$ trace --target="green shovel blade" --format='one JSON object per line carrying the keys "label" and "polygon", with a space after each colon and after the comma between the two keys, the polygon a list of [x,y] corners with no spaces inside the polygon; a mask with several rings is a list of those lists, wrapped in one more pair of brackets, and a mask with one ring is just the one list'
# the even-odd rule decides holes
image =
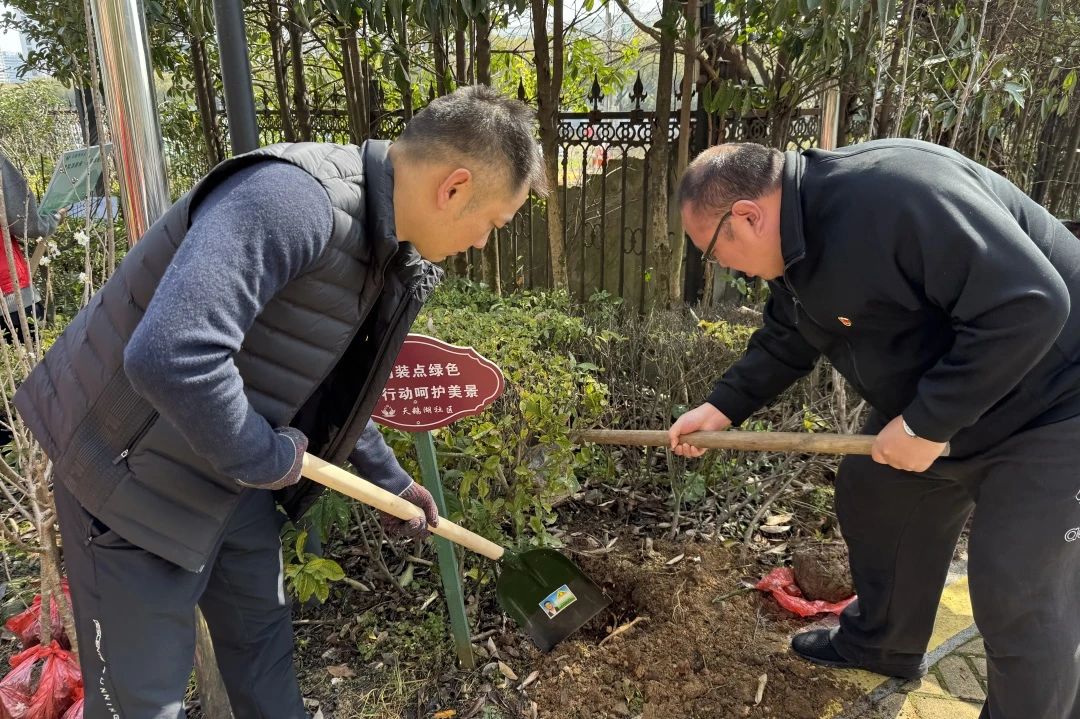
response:
{"label": "green shovel blade", "polygon": [[502,570],[496,586],[496,596],[501,606],[530,636],[541,651],[547,651],[579,629],[611,603],[610,599],[570,560],[555,550],[547,549],[533,549],[518,555],[507,553],[503,560]]}

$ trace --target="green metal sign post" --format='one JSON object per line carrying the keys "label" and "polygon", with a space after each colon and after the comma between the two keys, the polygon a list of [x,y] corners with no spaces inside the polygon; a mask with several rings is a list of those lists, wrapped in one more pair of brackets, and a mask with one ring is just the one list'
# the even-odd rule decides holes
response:
{"label": "green metal sign post", "polygon": [[[431,430],[448,425],[459,418],[480,413],[500,396],[504,389],[504,379],[500,369],[471,348],[452,345],[424,335],[410,334],[404,344],[372,418],[377,422],[413,433],[424,486],[432,495],[441,517],[448,514]],[[461,579],[455,549],[450,541],[434,536],[453,639],[462,669],[472,669],[475,665]]]}
{"label": "green metal sign post", "polygon": [[[474,669],[475,659],[471,648],[470,633],[464,602],[464,597],[454,544],[442,537],[432,536],[438,555],[439,569],[445,594],[452,633],[461,667],[465,669]],[[422,483],[432,495],[441,516],[446,516],[447,510],[433,439],[430,431],[425,431],[414,434],[414,440],[422,472]]]}

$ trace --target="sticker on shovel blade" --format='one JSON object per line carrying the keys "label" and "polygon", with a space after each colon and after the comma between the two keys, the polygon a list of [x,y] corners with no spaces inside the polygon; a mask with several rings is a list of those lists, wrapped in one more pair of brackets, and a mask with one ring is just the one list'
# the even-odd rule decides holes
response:
{"label": "sticker on shovel blade", "polygon": [[564,584],[545,598],[540,605],[549,619],[555,617],[562,611],[577,600],[572,591]]}

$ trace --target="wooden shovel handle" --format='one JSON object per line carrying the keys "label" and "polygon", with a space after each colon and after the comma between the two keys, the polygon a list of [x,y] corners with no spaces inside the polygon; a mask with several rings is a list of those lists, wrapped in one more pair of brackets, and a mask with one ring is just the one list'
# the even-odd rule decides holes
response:
{"label": "wooden shovel handle", "polygon": [[[680,437],[683,442],[699,448],[835,454],[870,455],[875,436],[869,435],[845,435],[818,433],[773,432],[727,431],[706,431],[691,433]],[[597,430],[580,431],[575,435],[579,441],[603,444],[641,446],[669,446],[668,432],[658,430]]]}
{"label": "wooden shovel handle", "polygon": [[[423,511],[408,501],[314,455],[305,453],[302,471],[303,476],[395,517],[406,520],[423,516]],[[504,548],[440,516],[438,526],[429,526],[429,530],[433,533],[493,560],[502,559]]]}

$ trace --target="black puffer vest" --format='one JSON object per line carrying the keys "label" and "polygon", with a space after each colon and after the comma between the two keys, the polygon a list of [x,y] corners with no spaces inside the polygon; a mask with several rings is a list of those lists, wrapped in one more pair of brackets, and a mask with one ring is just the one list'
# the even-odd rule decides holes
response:
{"label": "black puffer vest", "polygon": [[[243,488],[220,474],[192,450],[179,432],[133,389],[123,369],[124,349],[189,227],[190,208],[213,187],[244,166],[269,157],[289,162],[312,174],[326,189],[335,213],[330,244],[311,267],[283,288],[264,308],[233,359],[243,379],[248,400],[274,426],[295,425],[310,438],[310,452],[336,464],[344,461],[364,428],[414,318],[439,279],[440,271],[395,237],[393,222],[393,183],[387,142],[369,141],[363,147],[307,143],[273,145],[223,162],[164,214],[128,254],[114,275],[72,322],[17,392],[15,402],[20,414],[55,465],[55,474],[88,511],[130,542],[194,572],[203,568]],[[277,497],[290,516],[298,517],[317,496],[319,487],[305,480]]]}

